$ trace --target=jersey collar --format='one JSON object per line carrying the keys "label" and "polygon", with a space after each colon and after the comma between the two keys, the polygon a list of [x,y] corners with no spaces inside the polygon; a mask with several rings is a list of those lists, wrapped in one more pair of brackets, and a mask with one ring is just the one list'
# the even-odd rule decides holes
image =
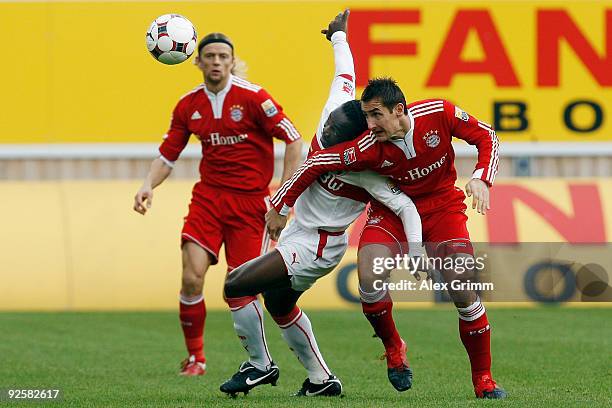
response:
{"label": "jersey collar", "polygon": [[230,74],[226,86],[216,94],[208,90],[207,86],[206,88],[206,83],[204,83],[204,89],[205,93],[210,97],[208,98],[223,98],[229,91],[232,85],[233,81],[233,76],[234,75]]}
{"label": "jersey collar", "polygon": [[410,123],[410,128],[406,134],[405,137],[408,141],[408,139],[412,142],[414,131],[415,121],[414,123],[414,118],[411,112],[408,109],[407,113]]}
{"label": "jersey collar", "polygon": [[403,138],[391,140],[397,147],[401,148],[405,155],[409,159],[416,157],[416,152],[414,146],[414,142],[413,138],[414,132],[414,118],[410,111],[408,111],[407,114],[410,123],[410,127],[408,131]]}
{"label": "jersey collar", "polygon": [[226,87],[218,92],[216,94],[210,91],[204,85],[204,91],[210,101],[213,114],[214,119],[221,119],[224,100],[226,96],[230,90],[233,82],[233,75],[230,74]]}

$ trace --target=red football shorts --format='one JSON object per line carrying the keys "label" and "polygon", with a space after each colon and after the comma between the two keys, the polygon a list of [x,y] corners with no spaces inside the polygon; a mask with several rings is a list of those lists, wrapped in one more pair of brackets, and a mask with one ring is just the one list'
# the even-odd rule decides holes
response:
{"label": "red football shorts", "polygon": [[213,265],[218,263],[218,257],[220,248],[223,243],[229,271],[260,255],[264,250],[263,246],[268,240],[264,239],[265,223],[265,216],[268,196],[233,193],[216,189],[197,183],[194,187],[188,215],[184,219],[184,225],[182,231],[182,244],[188,241],[195,243],[211,254]]}
{"label": "red football shorts", "polygon": [[[414,201],[421,217],[423,238],[429,256],[444,257],[454,253],[461,253],[474,254],[466,224],[468,218],[465,214],[466,206],[464,202],[465,194],[459,189],[429,198]],[[408,246],[401,219],[385,206],[373,200],[370,208],[367,221],[360,238],[359,248],[369,244],[379,244],[387,246],[394,255],[407,253]]]}

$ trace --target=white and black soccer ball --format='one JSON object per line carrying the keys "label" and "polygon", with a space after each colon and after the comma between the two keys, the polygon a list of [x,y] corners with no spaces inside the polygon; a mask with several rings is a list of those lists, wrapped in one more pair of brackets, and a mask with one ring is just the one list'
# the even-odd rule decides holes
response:
{"label": "white and black soccer ball", "polygon": [[180,63],[188,59],[193,53],[196,47],[197,37],[196,31],[192,23],[186,18],[177,14],[165,14],[155,19],[150,26],[146,34],[146,41],[147,49],[156,60],[168,65],[172,65]]}

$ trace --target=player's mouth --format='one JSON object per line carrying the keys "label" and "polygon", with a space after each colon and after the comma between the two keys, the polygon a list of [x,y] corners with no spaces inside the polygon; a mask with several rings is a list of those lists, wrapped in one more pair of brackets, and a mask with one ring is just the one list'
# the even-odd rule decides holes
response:
{"label": "player's mouth", "polygon": [[386,140],[385,135],[385,131],[383,130],[373,130],[374,135],[377,140],[378,141],[382,141]]}

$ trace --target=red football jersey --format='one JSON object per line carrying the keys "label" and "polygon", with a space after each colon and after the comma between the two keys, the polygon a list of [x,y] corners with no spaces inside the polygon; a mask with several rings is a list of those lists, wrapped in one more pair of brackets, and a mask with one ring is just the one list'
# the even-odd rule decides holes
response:
{"label": "red football jersey", "polygon": [[285,214],[305,188],[323,173],[331,171],[360,171],[368,169],[393,178],[402,190],[417,203],[432,195],[445,192],[453,189],[457,177],[454,162],[455,155],[451,142],[453,136],[460,138],[477,147],[478,151],[478,162],[472,177],[481,179],[491,186],[494,181],[498,166],[498,139],[491,126],[478,120],[446,100],[423,100],[408,105],[408,116],[411,123],[410,130],[403,138],[381,143],[376,142],[374,135],[368,132],[356,139],[314,153],[277,192],[272,199],[272,203],[279,213]]}
{"label": "red football jersey", "polygon": [[269,184],[273,174],[274,160],[273,137],[282,140],[288,144],[300,139],[300,135],[292,123],[283,112],[282,108],[263,88],[232,75],[226,88],[215,94],[207,90],[204,84],[182,97],[174,109],[170,127],[159,149],[162,159],[170,165],[177,160],[180,154],[187,144],[191,133],[197,136],[201,143],[203,156],[199,167],[202,183],[213,187],[241,192],[267,194]]}

